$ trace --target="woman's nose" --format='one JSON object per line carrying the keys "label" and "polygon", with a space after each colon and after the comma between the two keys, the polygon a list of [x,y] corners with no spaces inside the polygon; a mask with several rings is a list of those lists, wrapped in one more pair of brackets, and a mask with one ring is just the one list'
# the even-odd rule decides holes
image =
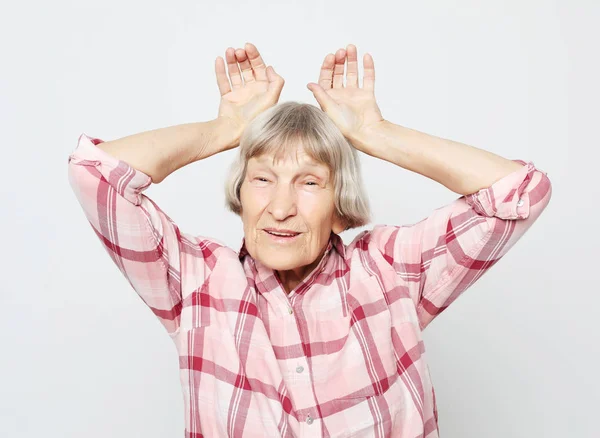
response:
{"label": "woman's nose", "polygon": [[277,221],[285,220],[287,217],[297,215],[297,210],[295,196],[292,191],[284,187],[278,187],[274,192],[269,205],[269,212]]}

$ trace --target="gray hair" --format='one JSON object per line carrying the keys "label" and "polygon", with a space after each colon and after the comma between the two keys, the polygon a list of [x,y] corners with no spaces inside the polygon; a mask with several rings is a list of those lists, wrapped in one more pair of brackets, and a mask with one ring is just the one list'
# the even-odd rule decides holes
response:
{"label": "gray hair", "polygon": [[300,143],[305,151],[311,158],[328,166],[333,176],[335,196],[335,205],[338,216],[345,222],[347,230],[368,224],[370,220],[369,205],[362,182],[359,159],[356,151],[325,112],[313,105],[291,101],[278,104],[259,114],[246,128],[241,136],[238,156],[232,165],[225,186],[227,208],[236,214],[241,215],[240,189],[244,179],[249,159],[264,154],[274,154],[274,160],[295,149],[288,146]]}

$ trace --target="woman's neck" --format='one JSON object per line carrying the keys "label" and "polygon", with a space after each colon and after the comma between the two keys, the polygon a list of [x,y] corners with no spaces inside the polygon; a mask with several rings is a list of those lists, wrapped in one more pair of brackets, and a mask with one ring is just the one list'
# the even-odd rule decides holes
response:
{"label": "woman's neck", "polygon": [[279,270],[275,272],[286,293],[289,294],[295,288],[316,268],[323,257],[325,249],[323,250],[319,256],[311,264],[303,266],[289,270]]}

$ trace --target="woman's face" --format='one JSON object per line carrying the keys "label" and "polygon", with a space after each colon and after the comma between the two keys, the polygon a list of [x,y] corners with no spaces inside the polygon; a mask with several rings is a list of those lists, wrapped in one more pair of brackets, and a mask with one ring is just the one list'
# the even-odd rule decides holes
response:
{"label": "woman's face", "polygon": [[335,212],[333,180],[333,176],[326,165],[315,161],[300,147],[297,151],[297,159],[286,157],[274,163],[271,154],[251,158],[248,162],[246,174],[241,187],[240,193],[246,249],[251,256],[273,270],[294,270],[297,275],[318,259],[327,245],[331,231],[337,234],[344,229]]}

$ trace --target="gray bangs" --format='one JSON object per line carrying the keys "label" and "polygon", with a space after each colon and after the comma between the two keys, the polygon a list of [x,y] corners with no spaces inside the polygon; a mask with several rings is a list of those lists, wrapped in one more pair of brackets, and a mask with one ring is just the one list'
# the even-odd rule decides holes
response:
{"label": "gray bangs", "polygon": [[314,113],[306,108],[301,107],[292,112],[283,112],[275,113],[273,117],[265,123],[263,129],[265,134],[257,136],[254,142],[247,141],[240,145],[240,156],[247,162],[250,158],[266,155],[272,155],[274,163],[282,159],[289,158],[297,160],[297,152],[300,147],[313,159],[328,166],[332,172],[341,162],[341,152],[338,148],[326,147],[323,140],[326,136],[326,132],[319,132],[318,125],[311,118],[315,117]]}

